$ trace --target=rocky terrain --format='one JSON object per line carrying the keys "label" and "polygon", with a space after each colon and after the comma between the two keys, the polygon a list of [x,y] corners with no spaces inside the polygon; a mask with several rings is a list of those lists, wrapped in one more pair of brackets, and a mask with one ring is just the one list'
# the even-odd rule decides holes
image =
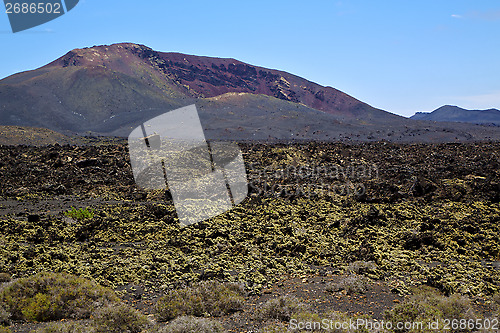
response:
{"label": "rocky terrain", "polygon": [[[471,300],[474,310],[490,315],[492,298],[500,291],[500,183],[498,143],[444,144],[411,144],[369,143],[357,144],[308,142],[289,144],[241,143],[249,181],[249,196],[245,201],[230,211],[206,221],[183,228],[179,226],[174,207],[166,190],[144,191],[134,184],[126,144],[118,142],[95,142],[91,145],[7,146],[0,146],[0,271],[15,279],[41,272],[63,272],[90,279],[115,290],[122,299],[146,314],[154,313],[154,305],[160,296],[172,290],[182,289],[198,281],[223,281],[240,283],[248,294],[243,310],[220,318],[227,331],[241,332],[260,329],[265,324],[253,315],[266,301],[282,295],[294,295],[320,313],[336,309],[353,316],[362,314],[383,319],[385,311],[407,298],[415,286],[431,286],[445,295],[459,294]],[[365,286],[352,294],[330,286],[345,282],[350,273],[362,280]],[[13,322],[12,332],[25,332],[45,324]],[[68,214],[75,209],[86,210],[82,216]]]}
{"label": "rocky terrain", "polygon": [[42,146],[52,144],[80,144],[84,141],[74,136],[68,136],[57,132],[42,128],[14,126],[0,126],[0,145],[23,145]]}

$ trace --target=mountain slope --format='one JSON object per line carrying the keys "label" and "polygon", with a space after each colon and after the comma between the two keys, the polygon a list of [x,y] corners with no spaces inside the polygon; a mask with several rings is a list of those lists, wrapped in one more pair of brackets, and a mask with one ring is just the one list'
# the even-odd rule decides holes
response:
{"label": "mountain slope", "polygon": [[413,120],[374,108],[334,88],[322,86],[286,72],[254,66],[236,60],[157,52],[142,45],[123,43],[74,50],[38,69],[13,75],[0,81],[0,125],[41,127],[64,133],[128,136],[132,129],[149,119],[177,108],[196,103],[207,139],[250,140],[288,140],[292,139],[364,141],[385,140],[397,142],[431,142],[500,139],[499,129],[465,124],[436,123]]}
{"label": "mountain slope", "polygon": [[422,112],[418,112],[410,118],[412,119],[419,120],[441,121],[454,122],[462,122],[478,124],[492,124],[500,126],[500,110],[495,109],[481,110],[468,110],[455,106],[447,105],[437,109],[430,113]]}
{"label": "mountain slope", "polygon": [[226,59],[192,56],[175,53],[161,53],[141,45],[125,43],[74,50],[42,68],[13,75],[0,81],[0,122],[4,125],[39,126],[61,131],[111,133],[127,134],[127,130],[148,118],[179,107],[190,104],[203,98],[210,98],[229,93],[248,93],[275,98],[285,102],[297,103],[312,109],[323,111],[338,119],[354,120],[362,117],[364,121],[381,122],[402,118],[374,108],[330,87],[324,87],[288,73],[249,65],[233,59]]}
{"label": "mountain slope", "polygon": [[81,144],[83,141],[78,139],[80,138],[70,137],[57,132],[46,129],[29,127],[9,126],[0,126],[0,145],[22,145],[20,144],[29,145],[40,145],[38,146],[53,144],[57,144],[61,145],[66,144]]}
{"label": "mountain slope", "polygon": [[160,88],[166,92],[179,92],[187,96],[199,98],[208,98],[231,92],[240,92],[265,95],[292,102],[301,103],[312,108],[336,115],[343,118],[363,117],[373,119],[389,118],[393,119],[399,116],[374,108],[332,87],[324,87],[289,73],[250,65],[234,59],[195,56],[177,53],[166,53],[154,51],[146,46],[126,43],[107,46],[100,46],[91,48],[74,50],[45,67],[59,66],[64,68],[73,66],[84,67],[102,66],[113,71],[119,72],[143,80]]}

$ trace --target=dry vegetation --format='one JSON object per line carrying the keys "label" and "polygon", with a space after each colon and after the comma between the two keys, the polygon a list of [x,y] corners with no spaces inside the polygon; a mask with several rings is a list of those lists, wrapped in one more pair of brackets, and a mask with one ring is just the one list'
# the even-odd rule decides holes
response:
{"label": "dry vegetation", "polygon": [[[128,162],[126,147],[117,143],[98,146],[0,147],[0,325],[17,329],[20,323],[30,322],[41,332],[113,332],[173,332],[242,331],[246,324],[266,332],[284,332],[290,319],[356,318],[369,315],[370,308],[358,307],[358,313],[344,313],[315,306],[314,300],[296,296],[292,290],[255,301],[266,291],[288,279],[316,275],[325,281],[314,288],[325,290],[327,298],[360,300],[381,284],[405,301],[389,305],[380,320],[426,320],[451,316],[472,319],[498,318],[500,303],[500,224],[500,163],[497,155],[499,144],[451,145],[411,145],[373,144],[353,145],[308,143],[301,145],[242,145],[251,183],[249,197],[234,209],[210,220],[184,228],[179,227],[174,207],[166,191],[143,191],[135,186]],[[372,175],[320,173],[299,174],[300,167],[346,170],[350,167],[373,170]],[[364,193],[346,195],[329,192],[318,185],[364,185]],[[61,319],[67,322],[46,324],[40,323]],[[304,192],[304,185],[317,185]],[[142,286],[140,292],[130,286]]]}

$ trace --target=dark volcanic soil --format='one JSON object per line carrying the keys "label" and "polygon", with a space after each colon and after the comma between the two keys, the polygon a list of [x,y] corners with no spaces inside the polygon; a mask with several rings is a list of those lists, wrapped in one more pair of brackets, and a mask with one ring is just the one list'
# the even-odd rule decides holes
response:
{"label": "dark volcanic soil", "polygon": [[[167,290],[185,286],[200,280],[238,281],[244,284],[249,293],[244,311],[221,319],[226,328],[235,332],[249,331],[262,325],[251,315],[264,301],[277,295],[294,294],[320,312],[339,310],[353,314],[361,313],[377,318],[408,294],[412,286],[426,284],[437,288],[446,294],[461,293],[479,302],[500,290],[500,198],[499,143],[474,144],[406,145],[379,143],[352,145],[333,143],[273,144],[241,144],[247,169],[250,193],[247,199],[232,210],[209,220],[183,228],[179,227],[174,207],[165,190],[145,191],[135,185],[125,144],[108,144],[92,146],[0,146],[0,270],[16,278],[42,271],[65,272],[94,279],[99,283],[116,289],[123,299],[148,314],[152,313],[155,300]],[[373,262],[375,268],[363,273],[371,282],[365,294],[350,295],[340,292],[326,292],[325,288],[345,276],[353,262]],[[71,207],[95,209],[92,219],[74,220],[64,215]],[[30,327],[44,324],[13,325],[14,332],[28,332]]]}

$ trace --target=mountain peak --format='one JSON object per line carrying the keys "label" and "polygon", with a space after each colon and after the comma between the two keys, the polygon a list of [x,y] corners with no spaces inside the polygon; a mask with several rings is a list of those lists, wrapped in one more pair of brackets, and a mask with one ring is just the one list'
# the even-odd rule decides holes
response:
{"label": "mountain peak", "polygon": [[[16,74],[0,81],[0,91],[3,103],[0,107],[0,124],[43,127],[55,130],[83,133],[89,131],[105,134],[127,135],[128,131],[142,122],[170,110],[194,103],[207,106],[205,115],[219,126],[229,126],[224,129],[239,128],[250,119],[248,136],[255,135],[254,130],[261,131],[260,137],[265,138],[279,132],[282,137],[291,137],[294,125],[305,128],[296,131],[294,136],[315,133],[323,138],[330,138],[327,134],[341,131],[336,127],[343,121],[367,124],[384,124],[407,119],[372,107],[332,87],[325,87],[295,75],[282,71],[255,66],[235,59],[189,55],[175,52],[160,52],[143,45],[131,42],[74,49],[50,63],[36,70]],[[273,126],[266,126],[266,121],[275,124],[279,130],[273,130]],[[228,115],[226,108],[237,110]],[[310,130],[316,126],[319,130]]]}
{"label": "mountain peak", "polygon": [[344,118],[358,118],[375,119],[398,116],[376,109],[332,87],[325,87],[289,73],[277,70],[264,68],[248,64],[232,58],[220,58],[190,55],[173,52],[158,52],[144,45],[132,43],[121,43],[72,50],[45,67],[66,67],[73,66],[84,68],[115,71],[140,79],[144,78],[161,86],[175,86],[174,90],[195,98],[208,98],[231,92],[261,94],[296,103],[301,103],[309,107]]}

